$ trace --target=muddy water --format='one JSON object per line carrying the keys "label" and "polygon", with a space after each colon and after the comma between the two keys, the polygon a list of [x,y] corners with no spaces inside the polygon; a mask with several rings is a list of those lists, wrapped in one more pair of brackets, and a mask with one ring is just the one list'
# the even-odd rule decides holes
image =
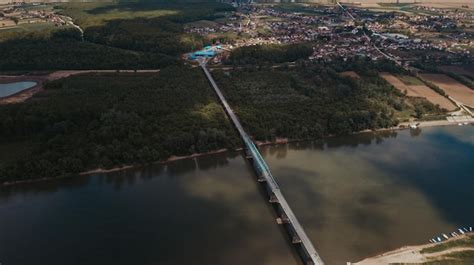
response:
{"label": "muddy water", "polygon": [[[0,262],[7,265],[24,264],[246,264],[252,265],[271,264],[300,264],[285,236],[276,223],[273,210],[268,206],[244,159],[238,154],[221,154],[174,162],[166,166],[153,166],[116,173],[66,179],[0,189]],[[436,234],[453,230],[456,226],[474,223],[474,212],[472,206],[474,199],[474,127],[469,126],[422,129],[422,132],[406,131],[378,134],[366,134],[323,141],[264,147],[263,153],[294,211],[327,264],[343,264],[408,244],[424,243]]]}
{"label": "muddy water", "polygon": [[425,243],[436,234],[452,231],[462,225],[474,225],[474,192],[474,126],[458,126],[439,128],[425,128],[421,131],[401,131],[393,133],[365,134],[313,143],[303,143],[265,148],[265,156],[275,176],[277,176],[289,203],[327,264],[344,264],[348,261],[354,262],[373,255],[406,245]]}

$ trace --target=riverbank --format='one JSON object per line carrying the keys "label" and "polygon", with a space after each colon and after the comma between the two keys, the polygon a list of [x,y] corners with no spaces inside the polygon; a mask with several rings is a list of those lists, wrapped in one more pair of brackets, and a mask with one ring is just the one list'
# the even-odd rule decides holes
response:
{"label": "riverbank", "polygon": [[[414,264],[421,264],[425,262],[439,261],[446,260],[463,262],[461,253],[466,252],[474,252],[474,234],[470,233],[458,237],[452,238],[441,243],[434,243],[412,246],[407,246],[372,257],[363,260],[355,263],[348,263],[355,265],[367,265],[390,264],[407,264],[405,263]],[[455,256],[459,256],[461,260],[456,260]]]}
{"label": "riverbank", "polygon": [[[180,160],[189,159],[223,153],[231,151],[232,150],[224,149],[217,150],[204,153],[196,153],[185,156],[172,156],[165,160],[161,161],[157,161],[150,164],[165,164]],[[139,164],[135,165],[125,165],[114,167],[109,169],[99,168],[89,170],[79,173],[78,176],[86,176],[94,174],[107,173],[111,173],[144,166],[143,164]],[[45,181],[75,177],[73,176],[61,176],[59,177],[54,177],[20,180],[3,182],[0,186],[9,186],[25,184],[30,184]],[[256,146],[281,145],[291,143],[319,140],[317,139],[298,139],[278,138],[274,141],[256,141]],[[418,128],[453,126],[457,126],[457,124],[446,120],[440,120],[436,121],[432,121],[418,122]],[[399,126],[395,127],[361,131],[353,133],[353,135],[367,133],[372,133],[402,130],[410,129],[410,123],[401,123]],[[322,138],[325,139],[336,137],[335,135],[331,135]],[[243,151],[243,148],[237,148],[233,151],[238,152]],[[470,124],[474,126],[474,123]]]}
{"label": "riverbank", "polygon": [[[78,176],[86,176],[96,174],[107,173],[111,173],[125,170],[135,168],[142,166],[147,166],[144,164],[138,164],[136,165],[126,165],[114,167],[109,169],[99,168],[93,169],[79,173]],[[204,153],[196,153],[186,156],[172,156],[167,159],[163,161],[158,161],[150,164],[165,164],[180,160],[189,159],[205,156],[222,153],[228,152],[228,149],[220,149],[218,150],[212,151]],[[1,184],[1,186],[9,186],[25,184],[29,184],[46,181],[53,180],[76,177],[74,176],[60,176],[58,177],[51,177],[45,178],[31,179],[12,181],[8,181]],[[241,151],[243,148],[239,148],[234,151]]]}

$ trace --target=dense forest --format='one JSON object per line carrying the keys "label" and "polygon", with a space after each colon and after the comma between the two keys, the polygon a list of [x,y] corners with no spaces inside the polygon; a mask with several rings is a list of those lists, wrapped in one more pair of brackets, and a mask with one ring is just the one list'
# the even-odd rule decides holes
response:
{"label": "dense forest", "polygon": [[176,1],[172,2],[160,1],[138,1],[119,3],[67,3],[56,6],[58,12],[71,16],[84,30],[83,38],[79,31],[73,28],[46,31],[27,34],[13,34],[8,38],[3,38],[0,42],[0,53],[2,57],[0,61],[0,71],[75,69],[144,69],[159,68],[178,63],[181,54],[201,47],[208,41],[197,35],[184,33],[184,24],[193,21],[204,19],[211,20],[221,17],[224,12],[232,10],[231,6],[218,3],[192,3],[192,1]]}
{"label": "dense forest", "polygon": [[78,40],[76,35],[70,33],[76,29],[69,29],[56,32],[50,36],[41,36],[33,35],[5,41],[0,43],[0,54],[2,54],[0,62],[0,71],[40,70],[99,69],[153,69],[160,68],[164,66],[178,63],[177,58],[170,56],[156,53],[134,52]]}
{"label": "dense forest", "polygon": [[[96,18],[107,18],[111,12],[120,12],[124,10],[136,12],[137,17],[132,19],[119,19],[109,20],[105,23],[98,23],[98,25],[92,25],[88,19],[79,20],[77,23],[86,25],[85,32],[85,39],[92,42],[126,49],[149,52],[163,53],[171,55],[176,55],[200,48],[208,41],[199,35],[185,33],[183,25],[190,22],[202,20],[207,20],[211,21],[223,17],[222,13],[233,10],[232,6],[216,3],[193,3],[189,1],[180,1],[182,3],[161,1],[140,1],[136,3],[130,2],[121,3],[117,5],[101,7],[90,10],[85,18],[92,16]],[[143,13],[141,18],[140,12],[151,11],[155,13]],[[150,15],[155,16],[150,18]]]}
{"label": "dense forest", "polygon": [[[222,148],[234,148],[240,144],[239,140],[200,70],[187,68],[182,66],[174,66],[163,69],[159,74],[92,74],[72,77],[55,81],[46,85],[46,91],[36,95],[30,100],[22,104],[6,105],[0,106],[0,181],[68,175],[99,167],[108,168],[121,165],[147,163],[166,159],[172,155],[187,155],[197,152],[205,152]],[[14,156],[12,149],[18,152]]]}
{"label": "dense forest", "polygon": [[303,44],[291,44],[287,45],[262,45],[246,46],[238,48],[233,50],[226,63],[229,64],[240,65],[251,64],[270,63],[274,63],[293,62],[299,59],[306,59],[312,54],[313,50],[311,45]]}
{"label": "dense forest", "polygon": [[[45,84],[47,89],[24,103],[0,106],[0,181],[68,175],[99,167],[108,168],[124,165],[147,163],[166,159],[173,155],[184,155],[240,146],[240,142],[200,69],[181,66],[170,66],[155,74],[128,73],[90,74],[71,77]],[[257,140],[273,140],[277,137],[296,139],[318,138],[330,135],[346,134],[363,130],[395,126],[399,120],[399,113],[412,113],[420,119],[426,112],[436,112],[440,109],[425,100],[407,98],[378,75],[378,71],[402,71],[389,62],[382,61],[375,63],[362,57],[346,61],[335,61],[331,63],[301,62],[295,65],[276,67],[248,66],[230,71],[214,70],[213,74],[248,132]],[[339,71],[357,70],[360,79],[341,76]]]}
{"label": "dense forest", "polygon": [[[344,65],[337,63],[331,65],[319,63],[300,65],[288,68],[265,68],[251,67],[229,72],[219,71],[213,71],[217,81],[225,92],[227,98],[234,107],[244,126],[253,137],[258,140],[273,140],[277,137],[297,138],[301,139],[310,138],[318,138],[323,136],[349,133],[369,129],[384,128],[398,125],[397,113],[418,108],[420,112],[435,110],[437,108],[425,100],[409,103],[403,95],[384,80],[378,76],[377,68],[391,67],[390,64],[374,64],[368,61],[360,60],[355,60]],[[334,68],[348,68],[352,65],[358,65],[365,62],[364,71],[357,71],[363,76],[359,79],[342,77]]]}

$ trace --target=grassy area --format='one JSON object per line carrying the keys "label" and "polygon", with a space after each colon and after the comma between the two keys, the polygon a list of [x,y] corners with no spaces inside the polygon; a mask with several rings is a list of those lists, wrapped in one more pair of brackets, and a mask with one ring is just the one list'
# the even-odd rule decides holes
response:
{"label": "grassy area", "polygon": [[421,253],[433,253],[443,251],[451,248],[462,247],[474,247],[474,235],[473,235],[457,240],[451,241],[445,242],[447,243],[438,244],[432,247],[426,248],[421,251]]}
{"label": "grassy area", "polygon": [[60,9],[60,13],[72,17],[76,23],[85,29],[89,27],[103,25],[109,21],[120,19],[149,18],[155,18],[164,16],[177,14],[180,11],[171,9],[166,9],[158,7],[156,9],[148,10],[140,10],[126,9],[111,3],[95,3],[91,2],[89,3],[66,3],[58,5],[57,8]]}
{"label": "grassy area", "polygon": [[316,8],[321,6],[317,5],[297,4],[294,3],[290,4],[284,3],[280,3],[282,4],[278,4],[273,7],[277,10],[285,12],[293,13],[295,12],[304,14],[308,15],[312,15],[323,14],[321,9]]}
{"label": "grassy area", "polygon": [[464,251],[448,254],[450,255],[446,255],[446,257],[457,259],[461,259],[465,262],[474,262],[474,250],[470,250],[468,251]]}
{"label": "grassy area", "polygon": [[461,251],[442,256],[440,260],[435,260],[423,263],[423,264],[428,265],[459,265],[474,264],[474,250],[468,250],[466,251]]}
{"label": "grassy area", "polygon": [[403,7],[410,6],[413,4],[411,3],[378,3],[379,6],[386,7],[396,7],[400,8]]}
{"label": "grassy area", "polygon": [[225,10],[227,6],[213,1],[203,1],[200,3],[194,3],[191,1],[186,1],[182,3],[173,3],[173,1],[153,1],[145,2],[133,2],[111,3],[63,3],[56,6],[60,11],[60,13],[64,14],[73,18],[75,22],[85,29],[92,26],[100,26],[105,24],[110,21],[117,20],[128,20],[140,18],[157,18],[175,16],[188,16],[191,18],[199,14],[212,13],[217,9]]}
{"label": "grassy area", "polygon": [[[6,71],[15,70],[87,69],[144,69],[157,68],[176,63],[182,54],[202,47],[210,41],[196,34],[187,34],[184,30],[184,24],[196,21],[212,21],[222,17],[225,13],[233,10],[232,6],[209,0],[205,1],[182,0],[176,1],[157,0],[153,1],[93,3],[58,3],[54,7],[58,12],[72,17],[76,24],[80,25],[84,30],[83,39],[79,32],[69,32],[52,31],[47,28],[42,30],[32,25],[24,31],[18,30],[0,35],[0,54],[8,54],[0,59],[0,70]],[[31,35],[27,30],[36,33]],[[63,36],[57,38],[58,34]]]}
{"label": "grassy area", "polygon": [[4,28],[0,28],[0,42],[3,41],[24,37],[26,35],[49,36],[54,32],[60,29],[66,29],[72,27],[68,25],[60,27],[56,27],[53,22],[41,22],[37,23],[21,23],[13,27]]}
{"label": "grassy area", "polygon": [[420,85],[424,85],[424,83],[422,81],[415,77],[407,75],[396,75],[397,78],[402,81],[405,85],[409,86]]}

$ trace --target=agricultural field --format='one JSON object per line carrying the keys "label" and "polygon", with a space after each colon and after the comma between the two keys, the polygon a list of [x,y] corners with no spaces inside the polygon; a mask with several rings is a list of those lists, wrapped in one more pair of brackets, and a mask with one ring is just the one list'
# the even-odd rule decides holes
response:
{"label": "agricultural field", "polygon": [[471,79],[474,79],[474,67],[465,66],[447,65],[445,66],[440,66],[439,68],[444,71],[449,72],[453,72],[453,73],[465,76]]}
{"label": "agricultural field", "polygon": [[465,104],[469,106],[474,107],[474,90],[471,89],[448,76],[443,74],[420,74],[423,78],[433,83],[437,86],[444,90],[447,94],[456,100]]}
{"label": "agricultural field", "polygon": [[396,73],[396,78],[403,82],[405,85],[409,86],[413,86],[424,85],[424,83],[422,81],[415,77],[409,75],[397,74]]}
{"label": "agricultural field", "polygon": [[399,75],[395,76],[389,73],[380,73],[381,77],[403,93],[407,92],[407,96],[412,97],[418,97],[425,98],[432,103],[441,107],[449,111],[452,111],[456,109],[456,107],[450,100],[443,96],[437,93],[425,85],[419,80],[414,77],[408,76],[403,76]]}

